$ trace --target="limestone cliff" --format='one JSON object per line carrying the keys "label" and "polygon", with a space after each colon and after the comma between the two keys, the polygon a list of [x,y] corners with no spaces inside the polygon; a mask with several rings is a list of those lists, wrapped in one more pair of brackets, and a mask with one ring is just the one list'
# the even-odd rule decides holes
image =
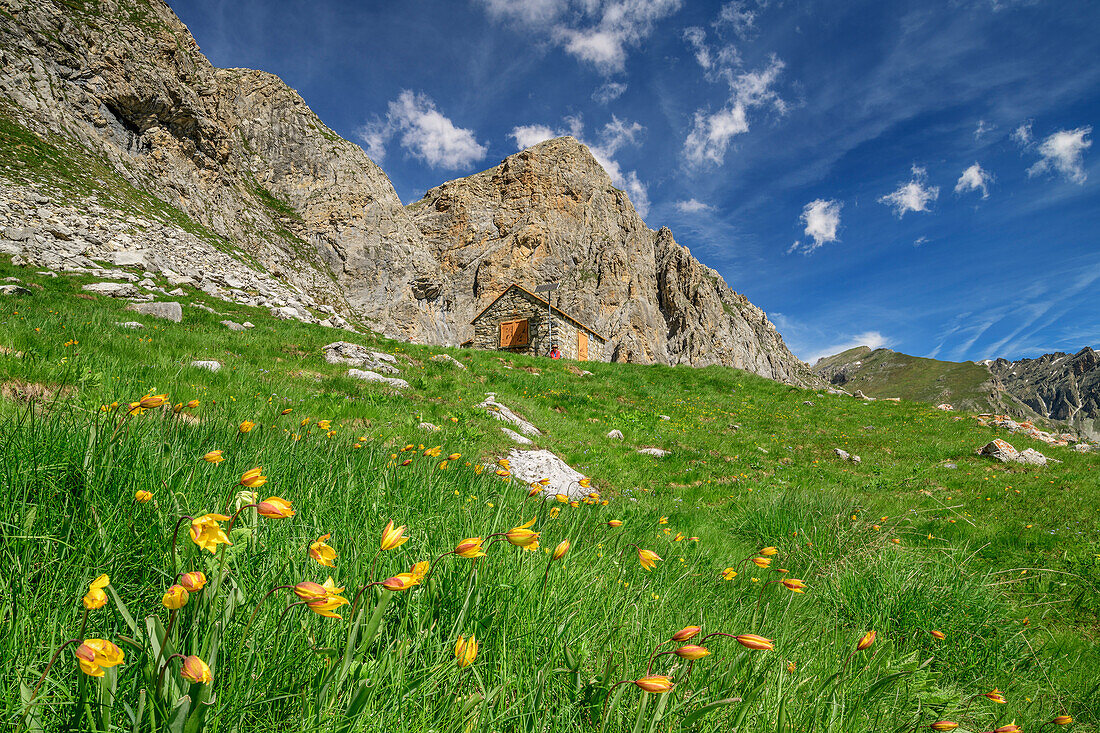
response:
{"label": "limestone cliff", "polygon": [[0,202],[8,230],[2,249],[44,266],[63,261],[69,269],[87,267],[136,246],[150,253],[141,261],[214,294],[339,326],[349,319],[395,337],[435,343],[461,343],[476,310],[512,282],[530,286],[550,279],[563,282],[555,303],[610,335],[612,358],[623,361],[732,365],[783,381],[806,384],[817,380],[787,349],[766,316],[674,241],[670,230],[651,231],[585,147],[569,137],[550,141],[510,157],[491,170],[441,185],[405,208],[384,172],[358,147],[328,129],[295,91],[273,75],[258,71],[216,68],[205,58],[187,29],[162,0],[0,0],[0,131],[8,148],[0,158],[0,174],[10,202]]}

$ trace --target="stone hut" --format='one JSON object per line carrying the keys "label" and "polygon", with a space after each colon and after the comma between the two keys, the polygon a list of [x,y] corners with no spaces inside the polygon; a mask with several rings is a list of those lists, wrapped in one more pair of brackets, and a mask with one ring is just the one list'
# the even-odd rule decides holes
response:
{"label": "stone hut", "polygon": [[593,329],[531,292],[513,283],[472,320],[475,331],[471,346],[489,350],[501,350],[531,355],[548,356],[553,343],[558,344],[562,357],[582,361],[606,361],[607,339]]}

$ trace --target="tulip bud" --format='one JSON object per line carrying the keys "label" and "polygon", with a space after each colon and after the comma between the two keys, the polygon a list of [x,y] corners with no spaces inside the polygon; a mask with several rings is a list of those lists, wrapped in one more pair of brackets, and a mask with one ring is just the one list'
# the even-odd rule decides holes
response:
{"label": "tulip bud", "polygon": [[530,488],[527,494],[528,498],[532,498],[542,493],[542,487],[537,484]]}
{"label": "tulip bud", "polygon": [[468,559],[473,559],[484,556],[486,554],[483,549],[483,539],[479,537],[465,539],[456,546],[455,554]]}
{"label": "tulip bud", "polygon": [[760,552],[760,554],[769,557],[776,555],[778,553],[778,549],[773,546],[763,548]]}
{"label": "tulip bud", "polygon": [[513,528],[509,530],[505,534],[506,539],[512,544],[519,547],[528,547],[533,543],[537,541],[539,534],[530,529],[534,524],[538,517],[534,517],[522,525]]}
{"label": "tulip bud", "polygon": [[998,704],[1005,704],[1006,701],[1002,693],[996,688],[988,693],[984,693],[984,696],[991,701]]}
{"label": "tulip bud", "polygon": [[646,692],[655,693],[664,693],[669,691],[674,687],[674,683],[672,682],[670,677],[661,675],[648,675],[632,682],[638,687]]}
{"label": "tulip bud", "polygon": [[293,587],[293,591],[298,598],[304,601],[311,601],[325,598],[329,595],[329,591],[320,584],[310,581],[304,581],[297,584]]}
{"label": "tulip bud", "polygon": [[931,630],[931,635],[938,640],[943,640],[947,637],[945,635],[942,631],[936,630]]}
{"label": "tulip bud", "polygon": [[190,655],[185,658],[182,664],[180,672],[181,676],[194,683],[208,684],[212,682],[212,674],[208,665],[200,658],[194,655]]}
{"label": "tulip bud", "polygon": [[183,607],[188,602],[188,594],[186,589],[181,585],[176,584],[170,587],[163,597],[162,602],[165,607],[174,611]]}
{"label": "tulip bud", "polygon": [[137,404],[143,409],[151,409],[159,407],[165,404],[168,400],[165,394],[155,395],[147,396],[141,399]]}
{"label": "tulip bud", "polygon": [[382,586],[388,590],[396,592],[407,590],[420,583],[420,579],[412,573],[401,573],[397,575],[382,581]]}
{"label": "tulip bud", "polygon": [[675,650],[675,654],[681,658],[693,661],[700,659],[710,654],[709,650],[702,646],[698,645],[685,645]]}
{"label": "tulip bud", "polygon": [[1072,723],[1074,721],[1070,715],[1060,715],[1052,719],[1051,723],[1057,725],[1067,725]]}
{"label": "tulip bud", "polygon": [[294,516],[295,513],[291,506],[291,502],[278,497],[272,496],[257,505],[257,512],[262,516],[268,518],[288,518]]}
{"label": "tulip bud", "polygon": [[877,637],[877,633],[874,629],[865,634],[857,644],[856,650],[864,650],[870,647],[875,641]]}
{"label": "tulip bud", "polygon": [[216,464],[222,462],[224,459],[222,450],[215,450],[207,453],[203,456],[203,460],[207,462]]}
{"label": "tulip bud", "polygon": [[1021,733],[1021,728],[1013,722],[1012,723],[996,728],[993,733]]}
{"label": "tulip bud", "polygon": [[194,399],[186,403],[185,407],[189,409],[194,409],[200,406],[200,400]]}
{"label": "tulip bud", "polygon": [[280,413],[280,415],[287,415],[291,413],[293,409],[294,408],[284,408]]}
{"label": "tulip bud", "polygon": [[243,434],[247,434],[255,427],[255,423],[247,420],[242,422],[239,426],[239,432]]}
{"label": "tulip bud", "polygon": [[552,560],[559,560],[567,553],[570,548],[570,543],[568,539],[559,543],[552,554]]}
{"label": "tulip bud", "polygon": [[688,640],[692,638],[702,631],[700,626],[688,626],[674,633],[671,638],[672,641],[680,642]]}
{"label": "tulip bud", "polygon": [[735,637],[737,641],[747,648],[755,650],[774,650],[774,641],[754,634],[742,634]]}
{"label": "tulip bud", "polygon": [[135,502],[140,503],[145,503],[151,501],[153,497],[152,493],[148,491],[144,490],[138,490],[135,494]]}
{"label": "tulip bud", "polygon": [[951,731],[959,727],[958,723],[945,720],[936,722],[930,725],[931,730],[940,731],[940,732]]}
{"label": "tulip bud", "polygon": [[785,587],[795,593],[804,593],[806,586],[802,579],[784,578],[779,582]]}
{"label": "tulip bud", "polygon": [[607,522],[607,526],[614,528],[621,527],[624,523],[620,520],[612,519]]}
{"label": "tulip bud", "polygon": [[179,581],[179,585],[189,592],[195,592],[200,590],[206,585],[206,578],[203,572],[197,571],[193,571],[184,574]]}

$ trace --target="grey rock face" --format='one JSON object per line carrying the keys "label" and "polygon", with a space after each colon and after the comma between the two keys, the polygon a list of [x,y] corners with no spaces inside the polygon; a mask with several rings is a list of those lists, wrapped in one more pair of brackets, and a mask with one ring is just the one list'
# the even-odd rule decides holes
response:
{"label": "grey rock face", "polygon": [[32,295],[32,291],[29,289],[17,284],[6,284],[4,285],[0,285],[0,294],[7,296],[21,296]]}
{"label": "grey rock face", "polygon": [[103,282],[87,284],[81,288],[86,292],[110,297],[121,298],[131,298],[140,296],[140,291],[134,286],[128,283]]}
{"label": "grey rock face", "polygon": [[622,432],[618,429],[614,429],[608,432],[606,437],[610,439],[624,440],[624,436]]}
{"label": "grey rock face", "polygon": [[116,322],[116,325],[122,328],[136,330],[145,328],[144,324],[134,321],[130,321],[126,322]]}
{"label": "grey rock face", "polygon": [[237,323],[231,320],[224,320],[219,323],[224,326],[228,329],[232,331],[243,331],[247,329],[243,324]]}
{"label": "grey rock face", "polygon": [[1052,353],[1037,358],[1012,361],[997,359],[989,365],[990,370],[1003,384],[1006,390],[1042,416],[1067,422],[1091,438],[1100,439],[1100,353],[1087,346],[1076,354]]}
{"label": "grey rock face", "polygon": [[397,361],[392,355],[370,350],[359,345],[348,342],[340,341],[324,345],[322,349],[326,362],[330,364],[346,364],[361,367],[365,367],[370,370],[387,374],[395,374],[400,372],[393,364]]}
{"label": "grey rock face", "polygon": [[461,370],[465,370],[468,368],[459,361],[448,354],[436,354],[429,358],[431,362],[448,364]]}
{"label": "grey rock face", "polygon": [[405,389],[410,386],[407,381],[397,378],[385,377],[375,372],[367,370],[349,369],[345,375],[352,378],[370,382],[380,382],[399,389]]}
{"label": "grey rock face", "polygon": [[177,322],[181,322],[183,317],[182,306],[177,302],[162,302],[156,302],[135,304],[127,307],[127,310],[131,310],[139,313]]}

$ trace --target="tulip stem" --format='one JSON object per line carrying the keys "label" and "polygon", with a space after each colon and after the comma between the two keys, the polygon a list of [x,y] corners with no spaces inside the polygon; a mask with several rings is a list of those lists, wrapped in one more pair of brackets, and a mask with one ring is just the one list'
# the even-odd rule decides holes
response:
{"label": "tulip stem", "polygon": [[261,598],[250,617],[241,638],[242,644],[247,638],[251,627],[263,603],[273,594],[278,590],[283,589],[291,589],[295,587],[291,585],[283,585],[274,587],[270,590]]}
{"label": "tulip stem", "polygon": [[600,731],[602,731],[605,725],[606,721],[605,719],[606,715],[608,702],[613,691],[617,687],[623,684],[632,683],[634,680],[623,680],[611,686],[608,690],[601,713],[601,722]]}
{"label": "tulip stem", "polygon": [[356,606],[363,592],[372,587],[381,584],[382,581],[373,581],[363,586],[356,594],[353,599],[348,616],[354,616],[355,614]]}
{"label": "tulip stem", "polygon": [[227,534],[232,531],[233,526],[239,514],[246,509],[258,507],[258,503],[253,503],[242,506],[238,509],[232,516],[229,522],[227,530]]}
{"label": "tulip stem", "polygon": [[80,631],[77,638],[82,639],[84,638],[89,613],[88,609],[85,609],[83,615]]}
{"label": "tulip stem", "polygon": [[171,545],[170,560],[172,564],[172,570],[174,574],[176,572],[175,561],[175,552],[179,530],[181,525],[184,520],[191,520],[194,518],[187,515],[182,515],[177,521],[173,534],[173,539]]}
{"label": "tulip stem", "polygon": [[57,649],[50,659],[45,670],[40,677],[29,698],[23,714],[25,716],[38,693],[48,674],[61,652],[68,646],[72,644],[81,642],[81,638],[75,638],[66,641]]}
{"label": "tulip stem", "polygon": [[670,641],[668,639],[657,644],[652,653],[647,667],[647,675],[651,674],[653,664],[657,655],[658,657],[657,650],[662,646]]}
{"label": "tulip stem", "polygon": [[164,674],[170,664],[174,658],[185,658],[183,654],[175,653],[166,659],[160,669],[158,676],[156,688],[156,698],[160,698]]}
{"label": "tulip stem", "polygon": [[434,561],[430,566],[428,571],[424,578],[422,579],[421,584],[426,584],[431,575],[435,570],[438,563],[444,558],[448,556],[457,554],[456,552],[452,551],[441,554]]}
{"label": "tulip stem", "polygon": [[[172,609],[170,612],[170,616],[164,637],[161,643],[157,658],[158,663],[163,656],[165,646],[167,643],[175,622],[178,613],[178,609]],[[159,684],[158,686],[158,696],[159,694]]]}

